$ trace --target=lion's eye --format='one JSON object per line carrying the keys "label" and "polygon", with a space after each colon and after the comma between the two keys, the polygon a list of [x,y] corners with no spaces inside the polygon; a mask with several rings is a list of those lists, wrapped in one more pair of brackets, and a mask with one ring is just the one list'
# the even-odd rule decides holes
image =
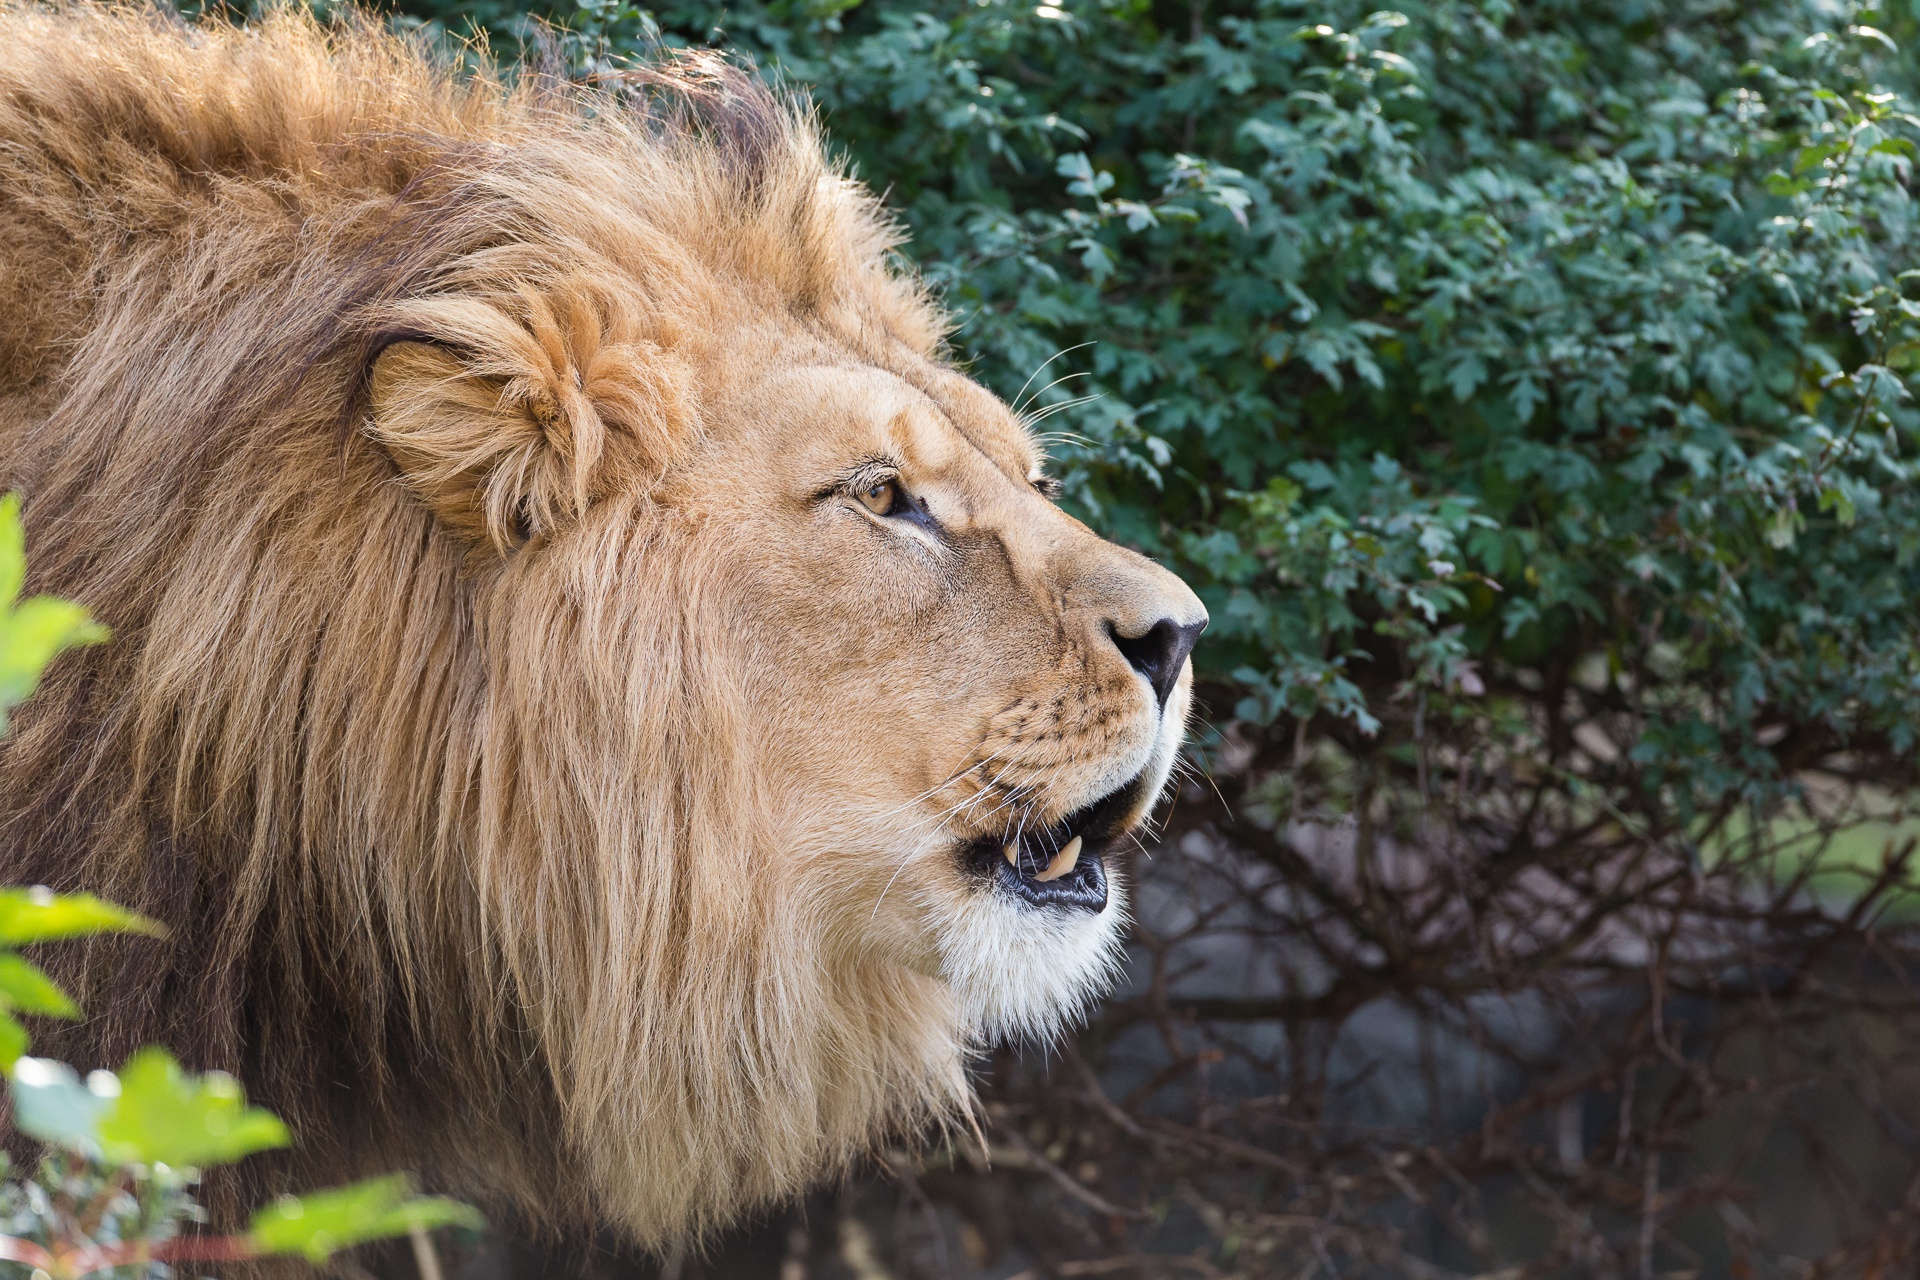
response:
{"label": "lion's eye", "polygon": [[900,504],[900,490],[897,481],[889,479],[874,482],[858,491],[856,497],[870,511],[879,516],[887,516],[895,513]]}

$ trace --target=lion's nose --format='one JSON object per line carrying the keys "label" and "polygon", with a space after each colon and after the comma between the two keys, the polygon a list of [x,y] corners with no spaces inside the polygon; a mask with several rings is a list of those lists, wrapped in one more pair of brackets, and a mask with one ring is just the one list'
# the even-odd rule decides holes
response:
{"label": "lion's nose", "polygon": [[1207,618],[1203,615],[1198,622],[1182,624],[1171,618],[1161,618],[1140,635],[1128,636],[1112,621],[1107,624],[1107,634],[1132,667],[1148,679],[1156,694],[1160,705],[1164,706],[1176,683],[1185,661],[1207,624]]}

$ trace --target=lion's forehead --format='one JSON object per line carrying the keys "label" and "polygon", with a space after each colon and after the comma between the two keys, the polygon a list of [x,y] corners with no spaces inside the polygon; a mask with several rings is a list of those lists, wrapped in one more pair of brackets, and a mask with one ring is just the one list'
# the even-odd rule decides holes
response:
{"label": "lion's forehead", "polygon": [[1007,406],[983,386],[943,366],[929,362],[920,362],[904,375],[939,408],[947,423],[1012,479],[1024,485],[1035,472],[1041,460],[1031,434]]}
{"label": "lion's forehead", "polygon": [[910,379],[893,370],[853,361],[795,365],[775,371],[740,408],[755,419],[741,425],[761,452],[788,473],[799,491],[811,491],[852,466],[875,460],[899,463],[908,480],[956,487],[977,501],[1010,482],[1023,487],[1039,461],[1031,439],[1010,412],[990,393],[956,374]]}

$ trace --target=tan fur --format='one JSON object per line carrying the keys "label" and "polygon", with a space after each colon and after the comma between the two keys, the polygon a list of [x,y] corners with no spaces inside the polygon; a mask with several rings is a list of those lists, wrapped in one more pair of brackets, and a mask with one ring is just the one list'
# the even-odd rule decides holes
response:
{"label": "tan fur", "polygon": [[[964,1112],[966,1053],[989,1035],[1048,1035],[1105,980],[1124,907],[1065,914],[1017,906],[961,865],[961,845],[1062,815],[1130,781],[1136,823],[1166,778],[1187,708],[1186,676],[1164,711],[1109,637],[1202,614],[1172,576],[1090,534],[1034,491],[1035,449],[1007,408],[942,362],[939,314],[887,258],[895,236],[870,196],[831,168],[807,119],[720,65],[691,60],[640,89],[594,95],[455,75],[363,22],[327,28],[284,12],[241,30],[121,9],[10,7],[0,15],[0,474],[25,491],[34,587],[78,597],[116,630],[112,645],[63,660],[0,754],[0,879],[88,887],[167,920],[175,941],[98,944],[67,969],[93,1018],[44,1048],[99,1064],[153,1038],[240,1074],[306,1136],[298,1158],[260,1173],[269,1182],[413,1166],[436,1186],[548,1217],[608,1216],[644,1243],[707,1228],[788,1194],[892,1132]],[[889,466],[939,523],[938,532],[870,515],[841,482]]]}

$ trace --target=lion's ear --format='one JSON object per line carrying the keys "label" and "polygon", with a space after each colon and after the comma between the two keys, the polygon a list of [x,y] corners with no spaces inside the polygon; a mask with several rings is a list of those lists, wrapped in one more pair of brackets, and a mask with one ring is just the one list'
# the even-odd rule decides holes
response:
{"label": "lion's ear", "polygon": [[412,301],[392,314],[393,330],[407,336],[384,346],[371,376],[371,432],[392,456],[410,486],[448,525],[506,548],[560,528],[601,497],[655,480],[694,426],[693,379],[683,360],[645,336],[631,312],[582,291],[548,290],[486,297],[444,297]]}

